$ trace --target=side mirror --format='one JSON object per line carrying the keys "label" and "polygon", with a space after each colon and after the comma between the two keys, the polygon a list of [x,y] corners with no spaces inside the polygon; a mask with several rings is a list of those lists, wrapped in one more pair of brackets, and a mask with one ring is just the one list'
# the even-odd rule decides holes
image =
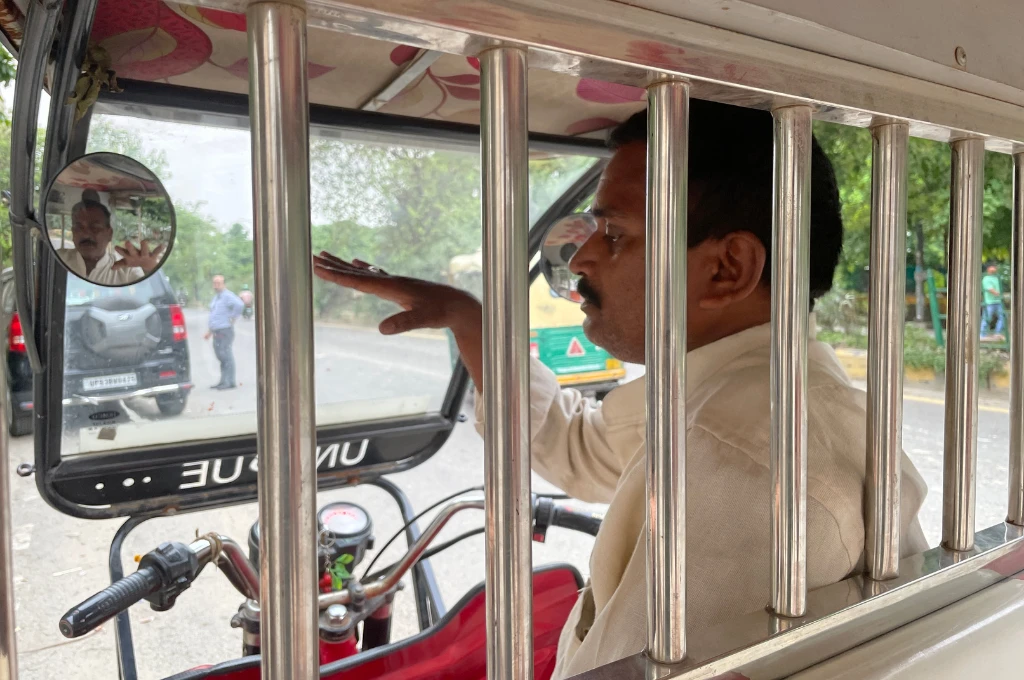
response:
{"label": "side mirror", "polygon": [[147,278],[159,270],[172,250],[176,230],[175,215],[169,195],[157,176],[145,166],[132,158],[115,153],[101,152],[87,155],[73,161],[58,173],[44,192],[43,224],[46,240],[62,264],[70,273],[97,285],[112,287],[131,285]]}
{"label": "side mirror", "polygon": [[560,297],[581,304],[583,300],[577,291],[579,277],[571,272],[569,263],[578,250],[598,228],[597,220],[590,213],[578,213],[563,218],[552,225],[545,236],[541,249],[540,268],[552,291]]}

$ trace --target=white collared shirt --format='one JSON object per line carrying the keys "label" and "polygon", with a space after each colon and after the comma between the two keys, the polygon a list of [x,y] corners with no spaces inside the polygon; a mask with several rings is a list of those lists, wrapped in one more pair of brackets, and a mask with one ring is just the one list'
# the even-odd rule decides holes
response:
{"label": "white collared shirt", "polygon": [[113,266],[120,258],[107,253],[97,263],[90,274],[86,275],[86,265],[80,253],[75,248],[66,248],[57,250],[58,256],[74,274],[85,280],[102,285],[119,286],[136,282],[145,277],[144,271],[138,267],[113,270]]}
{"label": "white collared shirt", "polygon": [[[691,633],[764,608],[770,602],[770,327],[766,323],[687,353],[687,449],[686,453],[687,627]],[[561,634],[554,679],[565,678],[642,651],[646,643],[645,452],[645,380],[641,378],[614,389],[600,404],[583,398],[577,390],[559,388],[555,375],[538,361],[531,360],[531,449],[533,470],[574,497],[589,502],[610,503],[591,556],[591,583],[584,589]],[[807,395],[808,449],[807,580],[810,590],[835,583],[863,569],[864,538],[863,499],[866,458],[866,394],[851,384],[830,346],[812,339],[808,344]],[[927,490],[922,478],[904,453],[902,460],[902,554],[908,555],[928,548],[917,516]],[[477,400],[478,429],[482,429],[482,399]]]}

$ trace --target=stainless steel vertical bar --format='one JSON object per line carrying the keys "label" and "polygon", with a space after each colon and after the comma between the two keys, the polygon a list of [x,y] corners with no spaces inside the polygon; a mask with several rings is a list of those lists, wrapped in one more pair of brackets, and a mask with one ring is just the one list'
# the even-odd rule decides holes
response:
{"label": "stainless steel vertical bar", "polygon": [[806,367],[809,324],[809,247],[812,132],[810,107],[794,106],[774,110],[773,251],[772,255],[771,372],[770,382],[771,404],[772,549],[771,604],[776,614],[792,617],[803,616],[806,608],[806,519],[807,485]]}
{"label": "stainless steel vertical bar", "polygon": [[872,579],[881,580],[897,577],[900,555],[900,498],[903,406],[903,351],[905,296],[907,200],[907,162],[909,125],[901,122],[887,122],[873,127],[870,267],[869,342],[867,385],[867,457],[865,545],[867,573]]}
{"label": "stainless steel vertical bar", "polygon": [[12,229],[12,258],[15,270],[17,308],[24,331],[24,340],[29,360],[34,372],[42,371],[41,359],[36,340],[35,269],[35,244],[30,231],[31,223],[35,218],[35,160],[38,113],[48,57],[62,6],[60,2],[30,2],[27,10],[25,30],[18,62],[11,126],[10,190],[11,194],[9,213]]}
{"label": "stainless steel vertical bar", "polygon": [[[16,680],[18,675],[15,614],[14,576],[11,515],[13,510],[9,473],[9,435],[6,418],[0,418],[0,680]],[[6,401],[11,397],[7,389],[1,389],[0,394],[0,413],[5,413]],[[5,385],[7,369],[6,362],[0,362],[0,384]],[[0,323],[6,329],[10,321],[7,314],[0,314]]]}
{"label": "stainless steel vertical bar", "polygon": [[963,139],[952,142],[951,208],[948,265],[947,348],[946,364],[942,536],[944,546],[962,552],[974,546],[977,448],[977,402],[980,314],[980,265],[982,238],[984,182],[984,141],[980,139]]}
{"label": "stainless steel vertical bar", "polygon": [[648,88],[646,329],[647,423],[647,576],[648,654],[656,662],[668,664],[682,662],[686,652],[686,507],[685,480],[686,458],[686,316],[689,84],[682,81],[658,82]]}
{"label": "stainless steel vertical bar", "polygon": [[528,178],[527,77],[526,52],[518,48],[498,47],[481,53],[481,145],[484,283],[484,375],[486,519],[487,677],[493,680],[523,680],[533,677],[530,464],[528,309]]}
{"label": "stainless steel vertical bar", "polygon": [[1014,154],[1012,239],[1011,262],[1011,310],[1009,330],[1011,341],[1010,436],[1009,488],[1009,501],[1007,521],[1020,526],[1024,525],[1024,151]]}
{"label": "stainless steel vertical bar", "polygon": [[[63,168],[70,158],[74,141],[74,132],[77,104],[69,99],[75,88],[87,50],[98,0],[79,0],[67,5],[64,24],[57,51],[61,58],[54,71],[48,120],[46,131],[46,140],[41,185],[45,187]],[[77,124],[90,122],[85,118]]]}
{"label": "stainless steel vertical bar", "polygon": [[306,37],[306,14],[301,7],[277,2],[252,4],[247,9],[250,74],[250,106],[254,209],[255,281],[261,303],[257,312],[258,404],[259,503],[261,538],[261,599],[262,677],[266,680],[311,680],[318,677],[318,615],[316,566],[314,385],[309,180],[309,142]]}

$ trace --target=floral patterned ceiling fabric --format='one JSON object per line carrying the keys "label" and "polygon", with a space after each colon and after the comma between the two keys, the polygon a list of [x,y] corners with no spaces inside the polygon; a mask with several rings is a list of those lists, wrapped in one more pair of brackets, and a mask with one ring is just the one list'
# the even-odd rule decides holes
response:
{"label": "floral patterned ceiling fabric", "polygon": [[[91,41],[108,51],[119,80],[134,79],[236,93],[248,92],[248,65],[244,15],[156,0],[99,0]],[[309,31],[307,68],[311,102],[336,107],[359,108],[381,91],[420,53],[416,48],[313,28]],[[531,131],[562,135],[581,135],[603,131],[644,107],[644,91],[638,88],[573,77],[542,70],[529,71],[529,114]],[[474,58],[445,54],[379,110],[386,113],[465,123],[479,123],[479,62]]]}
{"label": "floral patterned ceiling fabric", "polygon": [[24,9],[19,3],[12,0],[3,0],[0,3],[0,29],[3,33],[12,47],[16,50],[20,50],[23,35],[25,18]]}
{"label": "floral patterned ceiling fabric", "polygon": [[112,166],[102,165],[90,159],[80,159],[69,166],[60,173],[58,183],[62,185],[111,193],[124,192],[133,193],[142,193],[148,195],[158,195],[160,191],[158,186],[154,181],[134,174],[130,174]]}

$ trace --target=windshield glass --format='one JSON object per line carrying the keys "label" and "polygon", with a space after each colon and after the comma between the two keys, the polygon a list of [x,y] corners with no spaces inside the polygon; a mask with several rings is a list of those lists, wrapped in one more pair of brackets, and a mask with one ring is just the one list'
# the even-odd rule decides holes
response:
{"label": "windshield glass", "polygon": [[[67,291],[62,455],[70,455],[255,433],[257,388],[255,312],[261,303],[254,290],[250,150],[248,131],[97,115],[92,121],[88,151],[119,151],[144,163],[158,175],[171,195],[177,218],[177,241],[160,275],[124,289],[107,290],[68,275]],[[366,260],[391,272],[460,285],[479,295],[479,276],[452,277],[452,260],[478,258],[481,248],[479,155],[474,152],[435,148],[391,146],[315,136],[311,143],[312,251],[327,250],[343,258]],[[378,323],[398,310],[394,305],[314,279],[313,292],[317,425],[326,426],[439,412],[456,360],[454,345],[444,331],[423,331],[385,338],[376,331]],[[530,159],[530,213],[533,221],[596,161],[592,157],[544,156]]]}
{"label": "windshield glass", "polygon": [[67,306],[91,305],[98,300],[112,298],[122,298],[131,299],[141,304],[152,302],[159,298],[165,289],[157,280],[158,275],[127,286],[112,288],[101,287],[74,276],[68,276],[65,297]]}

